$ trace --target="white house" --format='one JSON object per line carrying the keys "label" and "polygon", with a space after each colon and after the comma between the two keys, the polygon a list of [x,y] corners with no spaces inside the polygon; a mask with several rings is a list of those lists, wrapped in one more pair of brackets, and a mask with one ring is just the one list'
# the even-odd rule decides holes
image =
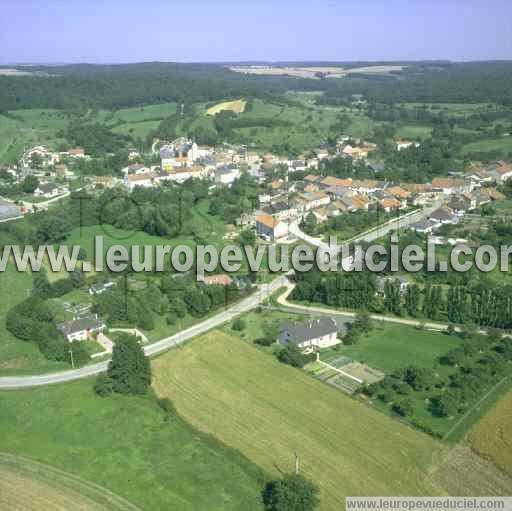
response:
{"label": "white house", "polygon": [[255,222],[256,230],[259,235],[268,240],[273,241],[288,236],[288,224],[278,219],[266,214],[256,216]]}
{"label": "white house", "polygon": [[336,323],[336,320],[330,317],[320,317],[322,318],[310,320],[304,323],[299,324],[295,324],[288,322],[283,323],[280,328],[280,333],[278,339],[279,344],[286,346],[292,344],[296,346],[303,351],[309,352],[334,346],[341,343],[337,333],[341,332],[344,333],[345,329],[344,325]]}
{"label": "white house", "polygon": [[78,319],[64,322],[59,324],[57,328],[66,338],[70,342],[90,339],[93,334],[101,332],[105,329],[106,325],[101,320],[96,317],[86,317]]}
{"label": "white house", "polygon": [[150,187],[154,186],[154,180],[156,176],[154,173],[150,172],[138,174],[129,174],[125,175],[124,183],[127,188],[131,190],[137,186],[144,187]]}
{"label": "white house", "polygon": [[52,183],[40,183],[34,191],[34,196],[47,198],[49,199],[55,197],[59,195],[59,187]]}
{"label": "white house", "polygon": [[92,285],[89,289],[89,294],[92,295],[98,295],[102,294],[114,286],[114,282],[110,281],[100,284],[96,284]]}
{"label": "white house", "polygon": [[227,166],[223,166],[215,169],[214,176],[215,182],[229,186],[232,185],[234,181],[240,178],[240,170],[237,168]]}
{"label": "white house", "polygon": [[401,139],[402,140],[395,140],[395,146],[397,150],[398,151],[402,151],[400,150],[406,149],[412,146],[416,147],[420,147],[420,143]]}

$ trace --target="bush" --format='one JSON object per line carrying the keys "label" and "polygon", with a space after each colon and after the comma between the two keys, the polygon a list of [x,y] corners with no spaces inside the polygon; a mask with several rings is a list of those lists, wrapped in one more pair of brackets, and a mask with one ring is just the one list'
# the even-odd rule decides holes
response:
{"label": "bush", "polygon": [[262,338],[255,339],[254,343],[259,345],[261,346],[265,346],[267,347],[272,345],[275,341],[274,339],[266,337],[260,337]]}
{"label": "bush", "polygon": [[394,412],[404,417],[412,415],[413,411],[413,407],[411,401],[406,399],[404,399],[393,404],[392,409]]}
{"label": "bush", "polygon": [[313,358],[307,355],[302,354],[299,348],[293,344],[289,344],[284,348],[277,353],[277,357],[280,362],[290,365],[297,368],[301,368]]}
{"label": "bush", "polygon": [[359,342],[360,335],[359,331],[355,329],[351,328],[343,338],[343,343],[346,345],[352,345],[357,344],[358,340]]}
{"label": "bush", "polygon": [[236,331],[241,331],[245,330],[246,326],[247,326],[245,321],[243,319],[239,318],[233,322],[232,329]]}
{"label": "bush", "polygon": [[178,414],[176,409],[172,401],[168,398],[161,398],[157,400],[157,402],[158,406],[162,409],[165,414],[166,418],[167,421],[171,416],[177,416]]}
{"label": "bush", "polygon": [[277,480],[267,483],[262,493],[265,510],[270,511],[313,511],[319,506],[319,489],[315,484],[299,474],[289,474],[284,476],[282,480]]}
{"label": "bush", "polygon": [[110,395],[114,392],[113,382],[110,376],[106,373],[102,373],[97,376],[94,386],[94,390],[97,395],[104,397]]}
{"label": "bush", "polygon": [[86,365],[90,359],[89,354],[85,346],[82,342],[78,341],[73,341],[75,342],[70,343],[68,352],[69,356],[69,361],[71,364],[71,353],[72,351],[73,362],[75,367],[80,367]]}

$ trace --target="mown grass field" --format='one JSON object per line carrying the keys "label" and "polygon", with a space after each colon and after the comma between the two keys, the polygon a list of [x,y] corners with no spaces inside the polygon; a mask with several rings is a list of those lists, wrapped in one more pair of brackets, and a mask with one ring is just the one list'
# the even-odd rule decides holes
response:
{"label": "mown grass field", "polygon": [[431,438],[415,431],[322,384],[299,370],[280,364],[277,360],[234,337],[215,330],[177,351],[162,356],[153,361],[155,390],[159,396],[171,398],[179,411],[187,421],[240,451],[266,471],[275,475],[293,470],[295,451],[299,454],[302,473],[319,483],[323,510],[340,509],[345,495],[428,495],[443,492],[430,480],[429,471],[444,448]]}
{"label": "mown grass field", "polygon": [[264,481],[261,471],[242,456],[193,429],[176,416],[166,416],[152,397],[133,397],[119,396],[100,398],[94,394],[90,379],[74,383],[30,390],[1,393],[3,419],[0,423],[2,450],[10,454],[37,460],[110,490],[145,511],[165,510],[188,511],[194,510],[217,511],[261,511],[260,494]]}
{"label": "mown grass field", "polygon": [[370,366],[388,373],[396,369],[413,365],[432,369],[440,357],[461,344],[458,338],[437,332],[421,330],[408,326],[396,324],[387,324],[382,327],[376,328],[367,336],[363,336],[356,345],[342,346],[336,356],[344,355],[357,361],[366,363]]}
{"label": "mown grass field", "polygon": [[138,507],[93,483],[88,482],[45,464],[38,463],[28,459],[0,453],[0,509],[10,510],[39,511],[43,509],[47,511],[72,510],[83,511],[138,511]]}
{"label": "mown grass field", "polygon": [[469,437],[472,448],[482,456],[493,461],[500,469],[512,476],[512,391],[510,391],[476,424],[470,433]]}

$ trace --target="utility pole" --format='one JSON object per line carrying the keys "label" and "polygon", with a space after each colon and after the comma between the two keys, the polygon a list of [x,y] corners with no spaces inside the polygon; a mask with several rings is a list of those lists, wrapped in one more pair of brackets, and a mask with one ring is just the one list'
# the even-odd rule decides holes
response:
{"label": "utility pole", "polygon": [[298,475],[299,473],[299,457],[297,452],[294,453],[295,457],[295,474]]}
{"label": "utility pole", "polygon": [[71,356],[71,361],[73,370],[75,368],[73,355],[72,348],[70,348],[69,352]]}

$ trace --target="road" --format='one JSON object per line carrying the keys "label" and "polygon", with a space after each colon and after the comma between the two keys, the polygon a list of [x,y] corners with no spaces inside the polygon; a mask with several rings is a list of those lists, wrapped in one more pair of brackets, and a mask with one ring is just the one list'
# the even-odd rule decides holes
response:
{"label": "road", "polygon": [[[266,284],[260,285],[255,293],[220,312],[214,316],[176,334],[144,347],[144,351],[147,356],[154,356],[176,347],[195,337],[232,320],[237,316],[256,308],[274,292],[288,283],[286,277],[281,276]],[[109,360],[73,370],[50,374],[31,376],[0,377],[0,390],[5,390],[36,387],[68,382],[85,378],[104,372],[107,368]]]}
{"label": "road", "polygon": [[[355,312],[334,310],[326,307],[318,306],[300,305],[286,300],[296,285],[288,282],[284,286],[288,289],[276,299],[277,303],[285,310],[294,311],[298,313],[311,314],[320,316],[325,315],[337,317],[346,322],[353,322],[357,314]],[[370,316],[373,320],[399,324],[416,327],[420,327],[430,330],[441,331],[446,331],[449,325],[445,323],[402,318],[380,314],[374,314]],[[460,331],[460,327],[455,327],[455,331]],[[486,333],[482,329],[479,333]]]}
{"label": "road", "polygon": [[[434,211],[439,208],[442,202],[437,202],[423,209],[406,214],[391,220],[360,234],[349,240],[347,240],[342,244],[351,244],[364,242],[369,243],[382,237],[393,231],[406,227],[414,223],[424,219]],[[289,224],[289,232],[298,238],[316,247],[329,247],[328,243],[319,238],[312,237],[303,232],[298,225],[298,220]]]}

